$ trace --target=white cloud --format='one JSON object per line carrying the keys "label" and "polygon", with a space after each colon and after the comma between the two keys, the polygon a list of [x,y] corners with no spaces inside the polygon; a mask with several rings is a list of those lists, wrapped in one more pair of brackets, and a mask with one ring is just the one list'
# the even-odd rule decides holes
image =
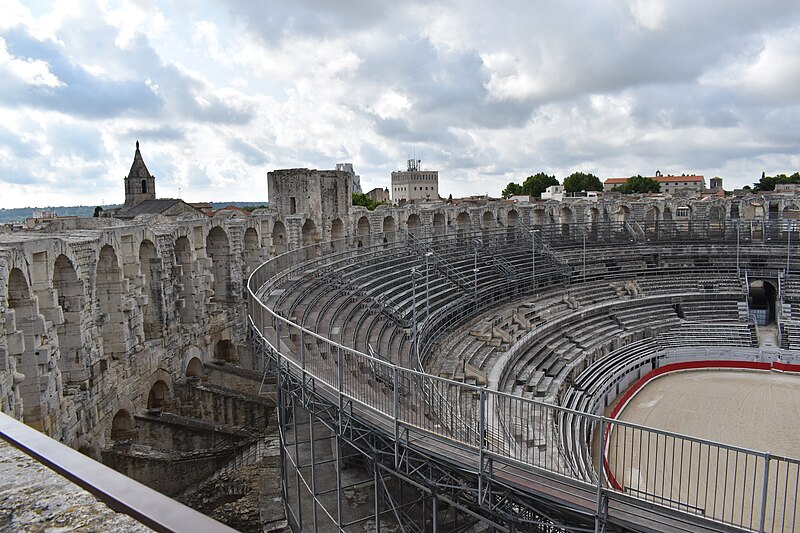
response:
{"label": "white cloud", "polygon": [[725,176],[727,185],[743,185],[766,173],[796,172],[800,150],[800,58],[800,5],[790,0],[762,3],[739,0],[696,2],[692,0],[590,0],[544,4],[514,0],[427,3],[382,1],[261,3],[241,0],[195,2],[88,0],[66,0],[38,10],[10,0],[0,23],[0,108],[5,119],[0,127],[0,178],[5,190],[0,206],[33,204],[46,197],[87,204],[123,199],[119,180],[128,170],[135,140],[140,137],[147,164],[158,175],[158,194],[194,200],[264,200],[266,172],[274,168],[304,166],[329,169],[337,162],[351,160],[368,188],[387,185],[389,174],[415,153],[426,167],[440,169],[444,194],[498,193],[508,181],[542,170],[562,176],[579,169],[605,176],[666,171]]}

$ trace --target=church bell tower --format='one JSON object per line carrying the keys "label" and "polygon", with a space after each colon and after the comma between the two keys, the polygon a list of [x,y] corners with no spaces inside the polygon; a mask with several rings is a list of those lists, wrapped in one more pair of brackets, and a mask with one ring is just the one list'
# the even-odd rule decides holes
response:
{"label": "church bell tower", "polygon": [[125,207],[132,207],[144,201],[156,199],[155,190],[155,178],[149,172],[140,153],[139,142],[137,139],[134,159],[129,173],[125,180]]}

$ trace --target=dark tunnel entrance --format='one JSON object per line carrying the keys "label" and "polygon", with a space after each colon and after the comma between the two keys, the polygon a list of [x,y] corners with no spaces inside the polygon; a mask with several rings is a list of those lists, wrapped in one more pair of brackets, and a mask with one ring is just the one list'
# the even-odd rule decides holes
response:
{"label": "dark tunnel entrance", "polygon": [[763,326],[775,322],[776,310],[776,300],[777,292],[773,282],[764,280],[754,280],[750,284],[748,301],[751,315],[759,326]]}

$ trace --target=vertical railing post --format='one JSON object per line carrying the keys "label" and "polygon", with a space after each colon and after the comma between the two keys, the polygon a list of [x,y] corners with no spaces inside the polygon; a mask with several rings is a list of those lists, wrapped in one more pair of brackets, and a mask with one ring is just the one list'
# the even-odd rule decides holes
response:
{"label": "vertical railing post", "polygon": [[759,532],[764,532],[766,516],[767,495],[769,483],[769,471],[771,455],[768,451],[764,456],[764,469],[761,500],[761,514],[759,526]]}
{"label": "vertical railing post", "polygon": [[399,470],[400,466],[400,452],[399,443],[400,439],[399,436],[400,432],[399,421],[399,394],[398,390],[399,386],[398,375],[398,369],[396,365],[393,368],[393,412],[394,434],[394,454],[395,468]]}
{"label": "vertical railing post", "polygon": [[484,475],[485,447],[486,419],[486,404],[487,398],[486,393],[486,389],[482,388],[480,391],[479,404],[479,426],[478,430],[479,450],[479,466],[478,489],[478,498],[479,504],[483,504],[483,479]]}
{"label": "vertical railing post", "polygon": [[600,423],[600,437],[599,441],[600,445],[598,456],[599,458],[598,465],[596,495],[596,505],[595,532],[600,533],[603,529],[603,497],[602,493],[605,464],[606,458],[605,454],[606,440],[606,418],[601,416]]}

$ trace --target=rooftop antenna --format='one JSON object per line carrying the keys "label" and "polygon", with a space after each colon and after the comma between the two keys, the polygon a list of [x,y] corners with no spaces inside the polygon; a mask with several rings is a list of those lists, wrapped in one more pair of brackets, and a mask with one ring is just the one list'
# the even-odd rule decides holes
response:
{"label": "rooftop antenna", "polygon": [[178,187],[178,198],[181,199],[181,189],[182,188]]}

